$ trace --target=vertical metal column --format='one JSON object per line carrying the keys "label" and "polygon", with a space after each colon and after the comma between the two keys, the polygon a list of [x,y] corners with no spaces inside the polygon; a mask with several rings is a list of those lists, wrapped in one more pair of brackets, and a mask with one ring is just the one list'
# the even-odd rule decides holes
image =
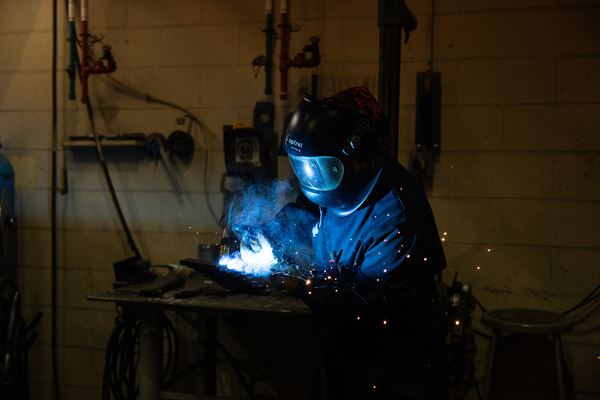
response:
{"label": "vertical metal column", "polygon": [[379,87],[378,99],[383,111],[389,125],[389,135],[387,138],[387,146],[392,156],[396,159],[398,151],[399,119],[399,97],[400,75],[401,45],[400,47],[401,27],[398,25],[391,25],[384,28],[380,28]]}
{"label": "vertical metal column", "polygon": [[140,399],[149,400],[160,400],[160,394],[162,378],[162,335],[160,323],[160,310],[151,306],[141,307],[140,324],[140,362],[139,366],[140,378]]}
{"label": "vertical metal column", "polygon": [[491,386],[493,378],[493,373],[496,353],[496,349],[498,341],[500,334],[498,331],[494,330],[491,341],[488,353],[487,367],[486,372],[484,391],[484,395],[483,399],[488,400],[490,396],[491,390]]}
{"label": "vertical metal column", "polygon": [[557,383],[559,394],[558,396],[559,400],[565,400],[566,396],[564,379],[563,364],[561,338],[560,334],[553,334],[552,337],[554,345],[555,354],[555,358],[557,378]]}
{"label": "vertical metal column", "polygon": [[408,38],[408,33],[417,27],[417,21],[405,4],[404,0],[379,0],[378,24],[379,28],[379,69],[378,100],[389,125],[389,135],[387,139],[387,146],[392,156],[397,159],[398,145],[399,123],[400,64],[401,60],[401,35],[403,28]]}
{"label": "vertical metal column", "polygon": [[217,346],[218,324],[218,317],[215,315],[207,315],[205,318],[206,328],[205,335],[205,368],[204,381],[205,395],[216,396],[217,361]]}

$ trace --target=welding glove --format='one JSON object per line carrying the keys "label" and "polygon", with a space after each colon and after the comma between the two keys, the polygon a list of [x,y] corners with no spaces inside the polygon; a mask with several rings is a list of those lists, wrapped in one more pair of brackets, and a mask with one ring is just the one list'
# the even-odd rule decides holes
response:
{"label": "welding glove", "polygon": [[355,271],[333,260],[326,268],[312,266],[304,269],[302,274],[296,275],[290,273],[272,276],[272,282],[279,287],[288,291],[293,295],[301,299],[317,314],[342,316],[347,314],[353,317],[358,313],[364,315],[373,314],[368,301],[358,291],[359,287],[355,279]]}

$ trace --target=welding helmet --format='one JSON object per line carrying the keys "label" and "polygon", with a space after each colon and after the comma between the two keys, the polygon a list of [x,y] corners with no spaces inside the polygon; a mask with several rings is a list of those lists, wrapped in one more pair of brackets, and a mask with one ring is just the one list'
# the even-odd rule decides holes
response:
{"label": "welding helmet", "polygon": [[292,114],[286,129],[283,144],[289,158],[291,166],[298,179],[302,191],[306,197],[314,203],[328,208],[338,215],[343,216],[351,213],[363,204],[374,187],[380,172],[380,163],[383,151],[381,143],[385,131],[380,109],[376,101],[365,88],[352,88],[325,99],[304,98]]}

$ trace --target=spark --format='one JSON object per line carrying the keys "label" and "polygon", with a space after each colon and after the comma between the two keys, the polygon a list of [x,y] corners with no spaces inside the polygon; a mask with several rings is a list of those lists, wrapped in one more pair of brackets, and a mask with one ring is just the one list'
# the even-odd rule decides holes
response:
{"label": "spark", "polygon": [[476,269],[479,270],[481,269],[480,266],[476,266]]}
{"label": "spark", "polygon": [[359,320],[362,318],[359,316],[357,316],[356,319]]}
{"label": "spark", "polygon": [[460,325],[460,321],[459,320],[455,320],[455,325],[458,326]]}
{"label": "spark", "polygon": [[447,232],[443,232],[443,236],[447,236]]}
{"label": "spark", "polygon": [[406,258],[410,258],[410,254],[407,254]]}
{"label": "spark", "polygon": [[308,280],[307,278],[306,283],[307,286],[311,284],[311,280],[309,278]]}
{"label": "spark", "polygon": [[424,256],[423,261],[427,261],[428,259],[429,258],[425,257]]}
{"label": "spark", "polygon": [[487,251],[488,253],[491,252],[491,248],[488,248]]}
{"label": "spark", "polygon": [[383,272],[386,273],[387,273],[387,269],[384,269]]}
{"label": "spark", "polygon": [[387,325],[388,321],[387,323],[387,320],[383,320],[383,325]]}

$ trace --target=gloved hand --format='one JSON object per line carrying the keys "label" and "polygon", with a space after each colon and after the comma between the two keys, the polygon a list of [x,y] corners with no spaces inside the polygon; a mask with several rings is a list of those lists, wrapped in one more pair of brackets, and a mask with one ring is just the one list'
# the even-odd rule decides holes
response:
{"label": "gloved hand", "polygon": [[271,274],[271,283],[273,287],[283,289],[306,302],[313,311],[320,313],[336,313],[337,309],[347,308],[348,299],[354,300],[353,292],[355,272],[333,259],[326,267],[289,265],[279,265],[279,273]]}
{"label": "gloved hand", "polygon": [[278,272],[270,275],[270,282],[272,287],[279,289],[285,290],[287,291],[296,297],[302,298],[303,295],[306,290],[306,280],[305,280],[298,276],[290,275]]}

